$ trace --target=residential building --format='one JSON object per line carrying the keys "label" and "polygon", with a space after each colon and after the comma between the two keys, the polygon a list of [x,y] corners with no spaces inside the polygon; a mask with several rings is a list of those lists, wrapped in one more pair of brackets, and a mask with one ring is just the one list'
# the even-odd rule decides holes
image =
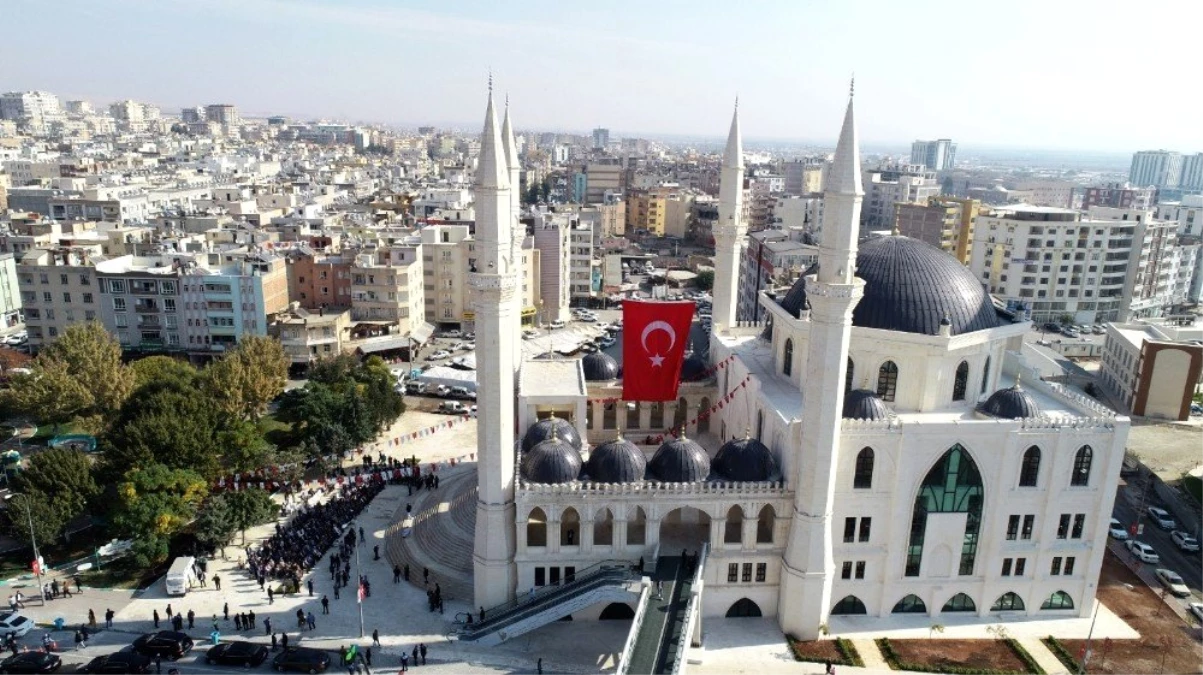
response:
{"label": "residential building", "polygon": [[30,347],[34,353],[63,333],[69,325],[83,321],[99,320],[102,300],[96,281],[95,261],[99,251],[82,248],[36,249],[20,254],[16,264],[17,279]]}
{"label": "residential building", "polygon": [[[594,235],[592,224],[587,220],[577,219],[572,220],[569,229],[569,263],[570,303],[587,304],[595,295],[593,247]],[[600,282],[596,288],[600,292]]]}
{"label": "residential building", "polygon": [[279,339],[293,366],[307,367],[319,360],[333,357],[343,353],[350,340],[352,321],[350,307],[329,307],[310,312],[294,302],[285,310],[274,315],[268,327],[268,334]]}
{"label": "residential building", "polygon": [[1196,191],[1203,191],[1203,152],[1199,152],[1191,155],[1184,156],[1182,162],[1182,169],[1180,182],[1180,186],[1183,190]]}
{"label": "residential building", "polygon": [[9,334],[23,327],[24,323],[16,261],[15,255],[11,253],[0,253],[0,334]]}
{"label": "residential building", "polygon": [[315,252],[307,248],[289,253],[287,259],[288,296],[291,301],[297,302],[302,309],[313,311],[328,307],[351,307],[351,263],[347,258],[337,255],[327,255]]}
{"label": "residential building", "polygon": [[1190,418],[1190,406],[1199,387],[1203,373],[1203,327],[1194,323],[1195,316],[1165,320],[1146,320],[1130,323],[1108,323],[1099,378],[1100,383],[1127,411],[1134,415],[1173,420],[1185,421]]}
{"label": "residential building", "polygon": [[672,191],[667,189],[655,188],[647,190],[629,190],[625,197],[626,212],[625,217],[626,228],[630,231],[638,233],[642,232],[650,236],[661,237],[666,234],[667,197]]}
{"label": "residential building", "polygon": [[1130,184],[1111,183],[1101,186],[1079,188],[1075,189],[1075,201],[1080,201],[1075,207],[1084,211],[1096,206],[1101,206],[1117,208],[1148,208],[1157,204],[1157,187],[1137,187]]}
{"label": "residential building", "polygon": [[934,172],[917,165],[887,167],[865,171],[863,182],[865,191],[864,206],[861,216],[862,236],[867,235],[870,231],[892,229],[895,213],[895,203],[925,203],[929,197],[940,195],[940,187],[936,180]]}
{"label": "residential building", "polygon": [[1182,155],[1177,152],[1162,150],[1142,151],[1134,153],[1129,174],[1129,182],[1135,186],[1142,187],[1175,188],[1180,185],[1182,176]]}
{"label": "residential building", "polygon": [[914,165],[923,165],[927,170],[936,172],[954,169],[956,146],[950,139],[940,139],[932,141],[915,140],[912,144],[910,163]]}
{"label": "residential building", "polygon": [[571,276],[572,272],[570,223],[567,216],[536,211],[534,219],[533,232],[533,245],[540,253],[539,293],[542,302],[539,320],[545,324],[554,321],[567,321],[570,317],[571,294],[572,285]]}
{"label": "residential building", "polygon": [[784,163],[783,170],[784,181],[783,188],[787,195],[801,196],[821,193],[823,188],[823,178],[827,165],[820,159],[816,158],[793,159]]}
{"label": "residential building", "polygon": [[896,203],[895,228],[897,233],[924,241],[952,255],[964,264],[968,264],[972,247],[974,222],[981,208],[980,202],[976,200],[942,196],[929,197],[926,204],[908,203]]}
{"label": "residential building", "polygon": [[610,134],[609,129],[603,128],[596,128],[592,130],[593,149],[604,149],[608,146],[610,139]]}
{"label": "residential building", "polygon": [[736,313],[738,321],[761,321],[768,315],[759,302],[761,292],[785,284],[791,283],[818,261],[818,247],[800,241],[801,231],[763,230],[749,233],[741,252]]}
{"label": "residential building", "polygon": [[584,203],[589,205],[605,203],[607,193],[621,193],[623,186],[623,168],[621,162],[616,159],[604,162],[591,162],[586,165],[584,171],[586,178],[586,189]]}
{"label": "residential building", "polygon": [[426,321],[433,325],[445,327],[458,326],[463,320],[465,312],[471,312],[467,294],[467,276],[474,264],[474,254],[469,226],[464,225],[432,225],[421,229],[423,260],[424,301]]}
{"label": "residential building", "polygon": [[230,127],[239,125],[241,121],[236,106],[228,104],[211,104],[205,106],[205,120],[225,126]]}
{"label": "residential building", "polygon": [[0,119],[11,120],[19,122],[25,122],[35,127],[39,127],[58,120],[62,115],[59,100],[56,95],[42,91],[27,91],[25,92],[8,92],[0,95]]}
{"label": "residential building", "polygon": [[413,245],[382,246],[376,249],[364,249],[356,252],[350,262],[352,320],[379,326],[384,332],[405,335],[425,323],[425,306],[421,247],[420,242]]}

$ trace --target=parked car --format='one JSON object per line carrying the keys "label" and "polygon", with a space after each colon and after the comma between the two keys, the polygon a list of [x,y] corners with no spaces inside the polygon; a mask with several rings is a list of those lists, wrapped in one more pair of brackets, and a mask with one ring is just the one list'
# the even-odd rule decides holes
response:
{"label": "parked car", "polygon": [[1198,540],[1188,533],[1180,530],[1174,530],[1171,534],[1171,539],[1176,546],[1181,550],[1185,552],[1192,552],[1196,553],[1200,551],[1200,544]]}
{"label": "parked car", "polygon": [[1200,623],[1203,623],[1203,603],[1197,602],[1189,603],[1189,610],[1196,618]]}
{"label": "parked car", "polygon": [[1054,322],[1047,322],[1043,324],[1043,330],[1050,332],[1059,332],[1061,328],[1061,324]]}
{"label": "parked car", "polygon": [[450,387],[440,384],[434,389],[433,394],[438,397],[445,397],[449,396],[450,392]]}
{"label": "parked car", "polygon": [[445,359],[451,356],[450,352],[443,350],[437,350],[426,357],[425,361],[436,361],[440,360]]}
{"label": "parked car", "polygon": [[330,654],[322,650],[300,647],[294,647],[286,650],[274,658],[273,667],[277,672],[293,671],[313,674],[326,671],[330,664]]}
{"label": "parked car", "polygon": [[616,339],[612,337],[607,336],[598,339],[597,344],[602,348],[608,348],[616,344]]}
{"label": "parked car", "polygon": [[461,338],[461,331],[457,329],[453,329],[451,330],[445,331],[440,334],[440,337],[445,338]]}
{"label": "parked car", "polygon": [[531,339],[538,336],[539,332],[535,330],[531,329],[527,329],[522,332],[523,339]]}
{"label": "parked car", "polygon": [[412,395],[421,395],[426,393],[428,388],[425,382],[414,381],[412,380],[405,383],[405,392]]}
{"label": "parked car", "polygon": [[552,329],[560,329],[565,327],[566,323],[560,320],[556,320],[549,323],[548,327]]}
{"label": "parked car", "polygon": [[171,631],[161,631],[157,633],[145,634],[134,641],[133,645],[134,651],[150,656],[158,655],[169,660],[177,660],[192,650],[194,641],[186,633]]}
{"label": "parked car", "polygon": [[1160,528],[1167,531],[1177,529],[1177,524],[1173,517],[1165,510],[1155,506],[1148,506],[1147,513],[1150,519]]}
{"label": "parked car", "polygon": [[54,673],[61,667],[61,659],[58,655],[42,651],[28,651],[18,653],[0,661],[0,673]]}
{"label": "parked car", "polygon": [[152,668],[152,661],[151,657],[132,651],[120,651],[112,654],[96,657],[80,668],[78,672],[95,673],[150,673]]}
{"label": "parked car", "polygon": [[1109,527],[1109,536],[1120,541],[1128,540],[1128,530],[1116,519],[1111,517]]}
{"label": "parked car", "polygon": [[35,626],[34,622],[28,618],[18,613],[12,612],[0,613],[0,635],[7,635],[10,633],[15,633],[17,637],[22,637],[31,631]]}
{"label": "parked car", "polygon": [[450,388],[449,396],[452,398],[474,400],[476,399],[476,393],[462,386],[454,386]]}
{"label": "parked car", "polygon": [[247,668],[253,668],[264,662],[269,654],[269,648],[265,645],[242,641],[236,641],[227,643],[221,643],[209,649],[205,656],[207,663],[212,664],[241,666]]}
{"label": "parked car", "polygon": [[1162,568],[1155,569],[1155,575],[1160,583],[1173,595],[1177,597],[1189,597],[1191,592],[1180,575],[1174,571]]}
{"label": "parked car", "polygon": [[1091,327],[1091,333],[1098,335],[1106,334],[1106,328],[1101,325],[1095,325]]}
{"label": "parked car", "polygon": [[439,405],[437,412],[445,414],[466,414],[468,411],[464,404],[457,401],[445,401]]}
{"label": "parked car", "polygon": [[476,336],[474,332],[469,332],[463,335],[463,336],[466,340],[473,341],[475,340]]}
{"label": "parked car", "polygon": [[1136,557],[1145,563],[1156,564],[1160,563],[1160,557],[1152,547],[1138,540],[1129,540],[1124,543],[1128,550]]}

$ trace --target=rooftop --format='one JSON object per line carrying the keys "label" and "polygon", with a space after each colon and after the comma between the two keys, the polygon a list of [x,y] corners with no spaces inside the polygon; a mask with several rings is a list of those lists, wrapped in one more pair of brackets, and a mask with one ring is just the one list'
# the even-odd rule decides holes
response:
{"label": "rooftop", "polygon": [[519,397],[542,397],[557,398],[587,396],[586,384],[579,359],[547,359],[531,360],[523,360],[519,378]]}

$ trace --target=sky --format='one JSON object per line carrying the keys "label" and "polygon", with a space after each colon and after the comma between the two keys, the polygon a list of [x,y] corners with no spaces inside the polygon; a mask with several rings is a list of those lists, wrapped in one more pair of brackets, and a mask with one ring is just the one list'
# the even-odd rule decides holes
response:
{"label": "sky", "polygon": [[8,38],[0,59],[0,90],[40,89],[101,104],[126,98],[158,104],[171,114],[184,105],[235,103],[244,114],[283,114],[413,126],[427,124],[468,129],[481,126],[489,71],[499,96],[508,94],[517,129],[585,131],[601,125],[617,136],[689,135],[723,137],[738,95],[744,136],[749,139],[797,140],[834,145],[853,72],[860,134],[863,144],[905,144],[917,138],[953,138],[961,147],[1056,149],[1119,152],[1161,148],[1203,152],[1203,61],[1190,28],[1203,24],[1203,0],[1010,0],[1001,3],[976,0],[612,0],[589,3],[541,0],[3,0],[0,29]]}

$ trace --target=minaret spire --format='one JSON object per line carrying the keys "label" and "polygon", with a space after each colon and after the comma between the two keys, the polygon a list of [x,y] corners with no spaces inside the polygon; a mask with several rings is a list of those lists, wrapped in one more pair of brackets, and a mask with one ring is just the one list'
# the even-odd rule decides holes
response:
{"label": "minaret spire", "polygon": [[746,225],[743,218],[743,196],[744,166],[742,154],[742,141],[737,97],[721,168],[719,199],[719,221],[713,228],[716,245],[713,316],[715,333],[733,327],[737,320],[740,254],[743,241],[746,236]]}
{"label": "minaret spire", "polygon": [[488,100],[483,131],[481,141],[480,156],[476,183],[478,187],[509,188],[508,167],[504,154],[503,142],[498,125],[493,102],[492,77],[490,72]]}

